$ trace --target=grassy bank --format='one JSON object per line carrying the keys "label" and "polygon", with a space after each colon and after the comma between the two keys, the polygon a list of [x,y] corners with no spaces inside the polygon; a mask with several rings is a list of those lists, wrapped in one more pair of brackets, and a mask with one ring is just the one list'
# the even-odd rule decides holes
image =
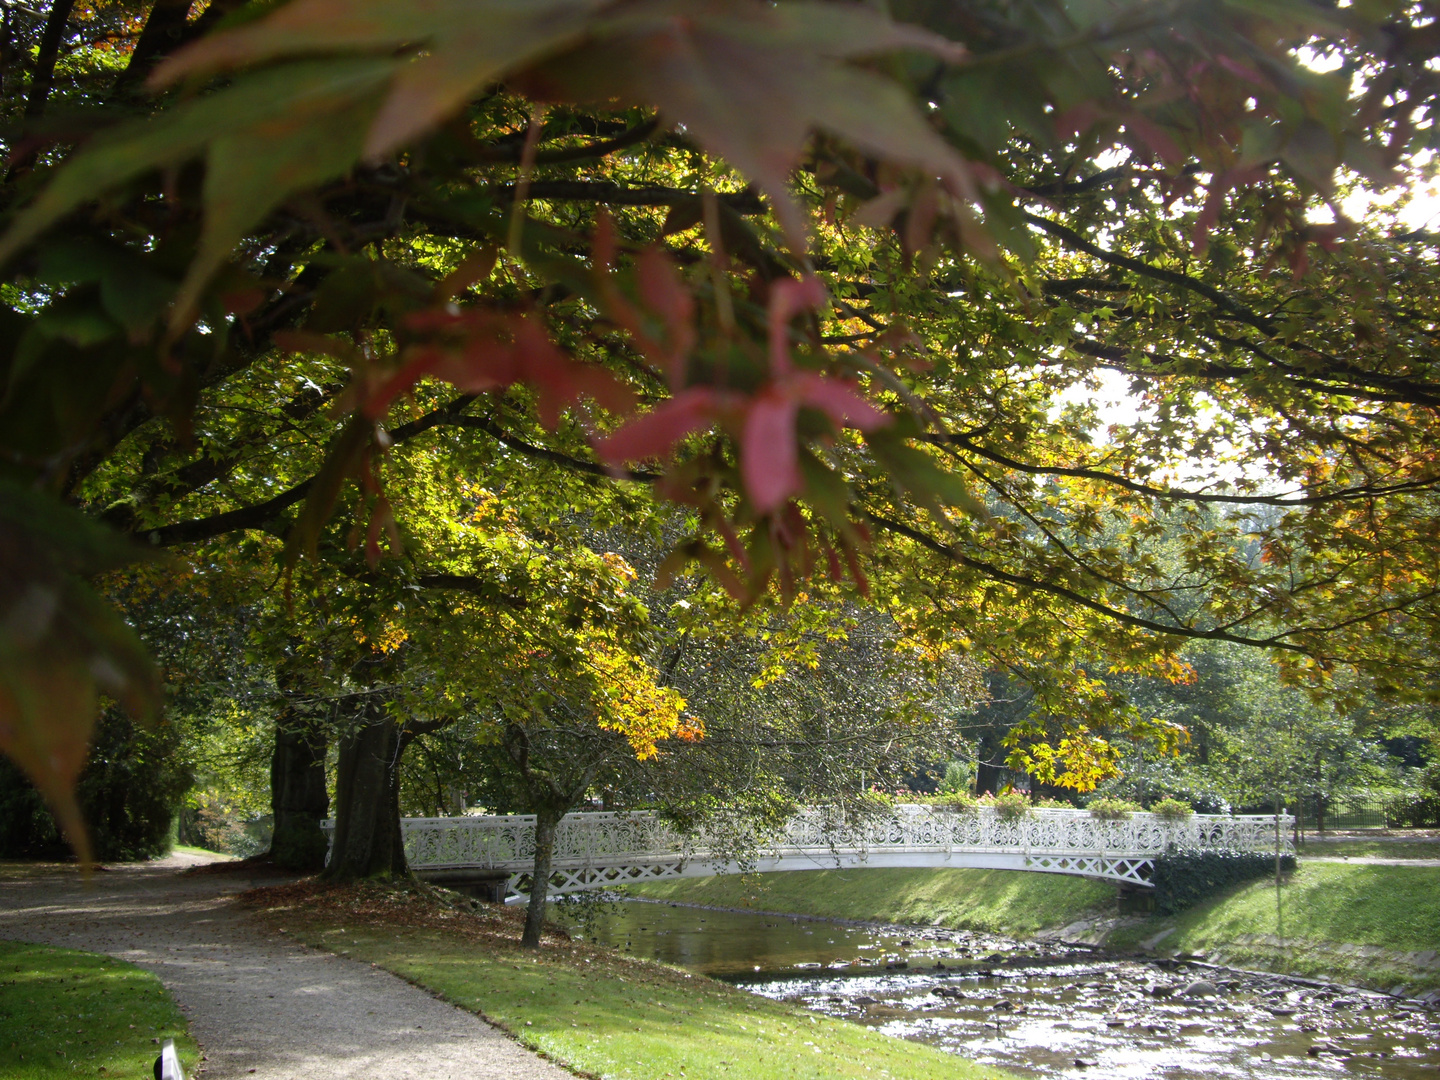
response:
{"label": "grassy bank", "polygon": [[1321,840],[1312,837],[1301,842],[1296,849],[1299,857],[1378,857],[1396,859],[1440,859],[1440,841],[1426,840],[1345,838],[1332,840]]}
{"label": "grassy bank", "polygon": [[1204,952],[1221,962],[1366,985],[1387,991],[1403,987],[1411,993],[1440,988],[1440,968],[1434,951],[1440,948],[1440,868],[1422,867],[1303,863],[1281,888],[1278,913],[1273,880],[1262,880],[1228,892],[1175,917],[1155,920],[1111,934],[1110,945],[1129,946],[1169,930],[1159,944],[1166,951]]}
{"label": "grassy bank", "polygon": [[379,965],[504,1028],[528,1046],[585,1075],[630,1080],[666,1080],[734,1077],[738,1080],[1015,1080],[1007,1074],[933,1049],[754,996],[698,975],[561,938],[548,938],[539,954],[518,948],[520,911],[439,909],[422,894],[370,886],[330,889],[302,883],[255,891],[246,897],[275,925],[305,942]]}
{"label": "grassy bank", "polygon": [[200,847],[176,843],[170,849],[170,854],[180,854],[202,856],[206,856],[219,861],[236,861],[236,856],[226,853]]}
{"label": "grassy bank", "polygon": [[995,870],[878,868],[859,870],[821,870],[648,882],[628,889],[636,895],[676,902],[776,911],[824,917],[949,927],[1026,936],[1100,914],[1115,914],[1116,886],[1063,875]]}
{"label": "grassy bank", "polygon": [[195,1069],[199,1057],[184,1018],[154,975],[130,964],[93,953],[0,940],[0,1075],[9,1080],[57,1080],[76,1076],[122,1078],[149,1077],[162,1039],[173,1036],[187,1075]]}

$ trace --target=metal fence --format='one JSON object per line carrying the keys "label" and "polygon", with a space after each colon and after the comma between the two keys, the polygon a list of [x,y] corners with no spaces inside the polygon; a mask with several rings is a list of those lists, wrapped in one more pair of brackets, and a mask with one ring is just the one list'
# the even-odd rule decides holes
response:
{"label": "metal fence", "polygon": [[[1326,811],[1323,817],[1323,824],[1326,830],[1339,829],[1363,829],[1370,828],[1383,829],[1389,825],[1385,809],[1381,805],[1337,807]],[[1320,823],[1313,806],[1301,807],[1295,809],[1298,827],[1302,830],[1316,831]]]}

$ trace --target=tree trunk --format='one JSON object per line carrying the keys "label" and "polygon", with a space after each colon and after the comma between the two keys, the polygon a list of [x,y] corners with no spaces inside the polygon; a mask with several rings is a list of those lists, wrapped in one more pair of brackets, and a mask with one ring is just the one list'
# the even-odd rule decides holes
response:
{"label": "tree trunk", "polygon": [[326,741],[324,733],[316,724],[299,720],[287,708],[278,720],[271,766],[272,807],[274,823],[270,854],[276,864],[287,869],[306,871],[321,871],[325,867],[327,843],[321,824],[328,814],[329,804],[325,773]]}
{"label": "tree trunk", "polygon": [[531,887],[525,925],[521,941],[522,947],[539,949],[545,916],[550,876],[552,871],[556,829],[564,814],[550,807],[541,806],[536,812],[535,851]]}
{"label": "tree trunk", "polygon": [[36,118],[43,114],[54,83],[54,72],[74,0],[55,0],[48,15],[40,38],[24,112],[25,118]]}
{"label": "tree trunk", "polygon": [[181,44],[186,27],[188,13],[191,6],[190,0],[155,0],[141,32],[132,50],[129,62],[117,81],[117,88],[127,88],[141,83],[162,58]]}
{"label": "tree trunk", "polygon": [[380,706],[367,708],[354,729],[341,739],[336,783],[336,825],[330,858],[323,876],[330,881],[347,881],[365,878],[403,876],[408,872],[402,843],[399,809],[399,760],[404,748],[396,722]]}
{"label": "tree trunk", "polygon": [[975,793],[978,797],[985,794],[997,794],[1003,782],[1003,770],[1001,766],[989,763],[993,758],[1004,752],[987,734],[980,743],[976,772]]}

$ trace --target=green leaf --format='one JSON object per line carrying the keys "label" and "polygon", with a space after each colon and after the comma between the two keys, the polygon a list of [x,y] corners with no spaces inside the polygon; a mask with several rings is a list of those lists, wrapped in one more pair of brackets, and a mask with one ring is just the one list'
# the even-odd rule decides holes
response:
{"label": "green leaf", "polygon": [[85,237],[71,237],[44,244],[39,253],[39,281],[56,285],[99,283],[102,306],[107,313],[133,334],[139,334],[152,325],[169,305],[176,290],[176,282],[154,271],[139,253],[124,247]]}
{"label": "green leaf", "polygon": [[436,125],[504,73],[578,41],[605,0],[429,0],[419,3],[396,0],[295,0],[263,19],[204,40],[181,52],[157,70],[154,81],[164,86],[184,77],[288,57],[348,50],[382,53],[410,46],[424,46],[398,73],[385,104],[364,132],[366,156],[380,157]]}
{"label": "green leaf", "polygon": [[[199,259],[181,295],[191,300],[218,263],[213,254],[223,243],[227,247],[290,193],[342,174],[357,159],[360,143],[356,132],[367,106],[373,110],[396,62],[388,59],[360,58],[309,62],[255,73],[212,95],[185,102],[157,116],[121,126],[88,144],[58,170],[55,178],[17,218],[0,240],[0,263],[8,260],[36,237],[88,201],[157,168],[180,164],[211,147],[211,168],[244,168],[239,176],[206,177],[207,220]],[[261,189],[242,194],[237,189],[249,182]]]}
{"label": "green leaf", "polygon": [[932,513],[939,522],[948,520],[942,508],[947,505],[960,509],[972,517],[988,520],[989,512],[984,503],[977,499],[958,475],[941,468],[931,456],[890,437],[872,435],[867,438],[868,444],[883,463],[892,480]]}
{"label": "green leaf", "polygon": [[20,766],[47,801],[72,845],[87,860],[90,854],[73,788],[84,761],[101,693],[114,697],[143,720],[155,715],[160,705],[159,677],[142,644],[123,619],[82,580],[81,576],[125,565],[148,554],[47,495],[0,480],[0,749]]}
{"label": "green leaf", "polygon": [[948,40],[856,5],[799,2],[776,6],[736,2],[701,7],[677,3],[636,5],[635,11],[597,22],[594,40],[521,76],[516,82],[542,98],[596,102],[616,100],[653,106],[769,193],[792,242],[803,246],[806,226],[788,194],[788,179],[814,130],[824,131],[885,160],[948,178],[961,188],[970,186],[969,168],[963,158],[938,136],[899,83],[847,63],[849,59],[916,48],[954,60],[961,52]]}

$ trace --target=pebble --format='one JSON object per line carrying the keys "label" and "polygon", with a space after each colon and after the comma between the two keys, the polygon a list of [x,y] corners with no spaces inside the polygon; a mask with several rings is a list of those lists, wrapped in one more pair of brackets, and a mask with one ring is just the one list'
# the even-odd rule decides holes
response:
{"label": "pebble", "polygon": [[1195,980],[1185,986],[1181,992],[1182,996],[1191,997],[1211,997],[1218,996],[1219,990],[1214,984],[1206,980]]}

